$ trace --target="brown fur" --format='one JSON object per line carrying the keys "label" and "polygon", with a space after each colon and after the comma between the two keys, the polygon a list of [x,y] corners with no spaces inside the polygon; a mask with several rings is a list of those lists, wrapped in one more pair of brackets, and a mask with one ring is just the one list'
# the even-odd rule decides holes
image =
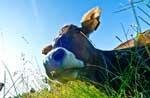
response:
{"label": "brown fur", "polygon": [[127,42],[122,43],[115,48],[116,49],[121,49],[134,47],[137,43],[138,46],[146,45],[150,45],[150,30],[146,30],[146,31],[138,34],[137,38],[132,39],[125,41]]}

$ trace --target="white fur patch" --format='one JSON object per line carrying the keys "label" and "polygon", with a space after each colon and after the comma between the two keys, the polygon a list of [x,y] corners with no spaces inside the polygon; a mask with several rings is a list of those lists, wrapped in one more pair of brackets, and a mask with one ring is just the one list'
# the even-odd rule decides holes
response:
{"label": "white fur patch", "polygon": [[[44,64],[46,71],[50,73],[51,72],[55,71],[57,74],[57,71],[62,71],[66,69],[75,68],[80,68],[84,67],[84,64],[81,60],[77,59],[73,53],[69,51],[64,48],[60,47],[59,47],[57,48],[56,48],[49,52],[46,56],[43,63],[44,63]],[[61,62],[53,60],[52,56],[59,48],[60,50],[60,48],[64,50],[66,55],[64,57],[62,61]],[[69,78],[71,74],[72,77],[76,77],[78,75],[78,71],[72,71],[67,74],[69,74]]]}

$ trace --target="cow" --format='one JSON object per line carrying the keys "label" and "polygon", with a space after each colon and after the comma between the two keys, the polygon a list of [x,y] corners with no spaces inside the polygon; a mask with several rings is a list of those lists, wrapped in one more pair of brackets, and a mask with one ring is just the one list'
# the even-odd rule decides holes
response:
{"label": "cow", "polygon": [[60,77],[64,77],[67,76],[70,78],[76,78],[79,76],[83,76],[97,83],[103,83],[107,82],[111,84],[113,88],[117,89],[120,87],[120,83],[124,80],[120,76],[128,70],[126,69],[129,69],[134,66],[138,66],[136,70],[140,75],[142,77],[146,77],[143,79],[148,79],[149,82],[150,73],[149,69],[150,65],[150,58],[149,54],[150,46],[148,46],[148,44],[146,49],[143,45],[135,47],[136,46],[126,48],[124,49],[118,49],[107,51],[95,48],[94,46],[89,39],[90,34],[97,29],[100,23],[99,19],[101,14],[101,10],[97,7],[96,7],[86,13],[83,17],[81,21],[81,27],[71,24],[65,26],[61,28],[57,37],[53,40],[52,44],[47,45],[43,48],[42,53],[46,55],[44,62],[44,66],[47,74],[50,78],[60,79]]}

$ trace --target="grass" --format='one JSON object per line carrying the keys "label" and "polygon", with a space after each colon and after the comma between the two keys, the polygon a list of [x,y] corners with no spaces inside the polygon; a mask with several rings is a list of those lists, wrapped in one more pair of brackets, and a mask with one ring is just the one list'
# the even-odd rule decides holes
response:
{"label": "grass", "polygon": [[[138,65],[134,65],[132,64],[132,60],[134,61],[136,59],[140,59],[140,58],[136,52],[134,53],[132,53],[132,59],[128,67],[123,71],[125,72],[120,73],[119,78],[122,82],[120,87],[118,91],[115,91],[108,83],[104,84],[99,84],[84,78],[78,78],[82,80],[79,80],[69,81],[65,83],[60,83],[53,81],[49,79],[48,85],[51,87],[51,91],[46,88],[33,92],[28,92],[21,94],[17,94],[19,95],[14,97],[17,98],[148,98],[150,95],[150,89],[149,91],[150,82],[143,77],[143,74],[145,73],[139,73],[139,72],[144,64],[145,60],[142,60],[142,57],[141,60],[136,64]],[[144,68],[145,70],[145,72],[150,72],[150,69],[148,68]],[[140,87],[140,91],[139,89]]]}
{"label": "grass", "polygon": [[54,86],[54,84],[51,90],[49,92],[48,89],[44,89],[40,91],[38,91],[34,93],[26,93],[21,96],[21,98],[108,98],[108,96],[103,92],[105,91],[101,91],[98,89],[93,85],[87,82],[83,82],[78,80],[74,81],[70,81],[64,84],[58,84]]}
{"label": "grass", "polygon": [[[150,96],[150,92],[149,87],[150,89],[150,84],[149,79],[145,79],[142,74],[145,74],[143,73],[138,73],[140,72],[138,71],[143,69],[143,66],[141,66],[146,64],[144,64],[146,60],[146,59],[141,58],[140,57],[136,52],[134,53],[133,54],[132,59],[136,59],[140,58],[139,62],[135,65],[132,64],[132,60],[131,63],[130,62],[129,66],[125,72],[123,73],[122,78],[123,82],[118,93],[119,94],[125,96],[127,95],[129,97],[127,93],[124,92],[127,92],[126,88],[130,89],[134,95],[131,96],[131,98],[133,97],[136,98],[146,98]],[[134,3],[132,0],[130,0],[130,4],[126,5],[122,8],[115,12],[115,13],[119,13],[127,10],[132,9],[133,15],[135,20],[135,24],[138,25],[134,28],[133,29],[137,34],[136,33],[136,37],[139,37],[139,33],[140,33],[142,28],[141,27],[141,22],[143,22],[148,26],[150,26],[150,21],[146,19],[146,18],[150,19],[150,14],[142,9],[138,3],[142,3],[148,10],[150,10],[149,3],[150,5],[150,0],[140,0]],[[128,40],[127,35],[128,32],[126,32],[123,25],[121,24],[123,31],[127,40]],[[149,73],[150,72],[150,68],[144,68],[145,72]],[[148,48],[145,46],[146,51],[149,56],[150,57]],[[142,16],[138,15],[137,11],[142,13]],[[116,38],[120,40],[118,41],[121,41],[118,37]],[[134,81],[134,83],[130,83],[133,81]],[[130,87],[131,85],[129,84],[132,84],[132,87]],[[136,40],[135,43],[137,46]],[[140,91],[138,90],[140,87]],[[135,2],[137,0],[134,0]],[[146,58],[148,59],[150,58]]]}
{"label": "grass", "polygon": [[[34,92],[30,92],[32,91],[23,94],[20,96],[15,98],[147,98],[149,93],[148,92],[146,96],[146,89],[143,89],[143,91],[139,92],[137,89],[135,83],[134,86],[136,87],[130,87],[129,85],[135,74],[134,74],[133,70],[136,70],[133,68],[129,70],[126,70],[130,72],[129,73],[125,72],[123,76],[122,75],[122,80],[124,80],[119,90],[117,91],[116,91],[107,84],[98,84],[92,81],[88,80],[83,81],[79,80],[69,81],[65,83],[60,83],[53,81],[54,82],[49,82],[49,84],[51,87],[51,89],[49,91],[47,88]],[[139,81],[145,83],[146,86],[146,82],[147,82],[148,85],[148,81],[143,81]],[[129,90],[125,89],[128,87]],[[142,86],[144,87],[144,85],[139,85]],[[131,74],[131,78],[130,76]],[[137,77],[136,78],[137,80]]]}

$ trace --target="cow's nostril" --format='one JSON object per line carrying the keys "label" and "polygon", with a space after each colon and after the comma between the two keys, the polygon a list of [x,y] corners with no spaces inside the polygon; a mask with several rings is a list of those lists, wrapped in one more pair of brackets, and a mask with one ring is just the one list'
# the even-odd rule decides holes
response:
{"label": "cow's nostril", "polygon": [[63,60],[63,59],[65,55],[65,50],[61,48],[58,49],[58,50],[53,53],[52,57],[55,61],[59,61]]}

